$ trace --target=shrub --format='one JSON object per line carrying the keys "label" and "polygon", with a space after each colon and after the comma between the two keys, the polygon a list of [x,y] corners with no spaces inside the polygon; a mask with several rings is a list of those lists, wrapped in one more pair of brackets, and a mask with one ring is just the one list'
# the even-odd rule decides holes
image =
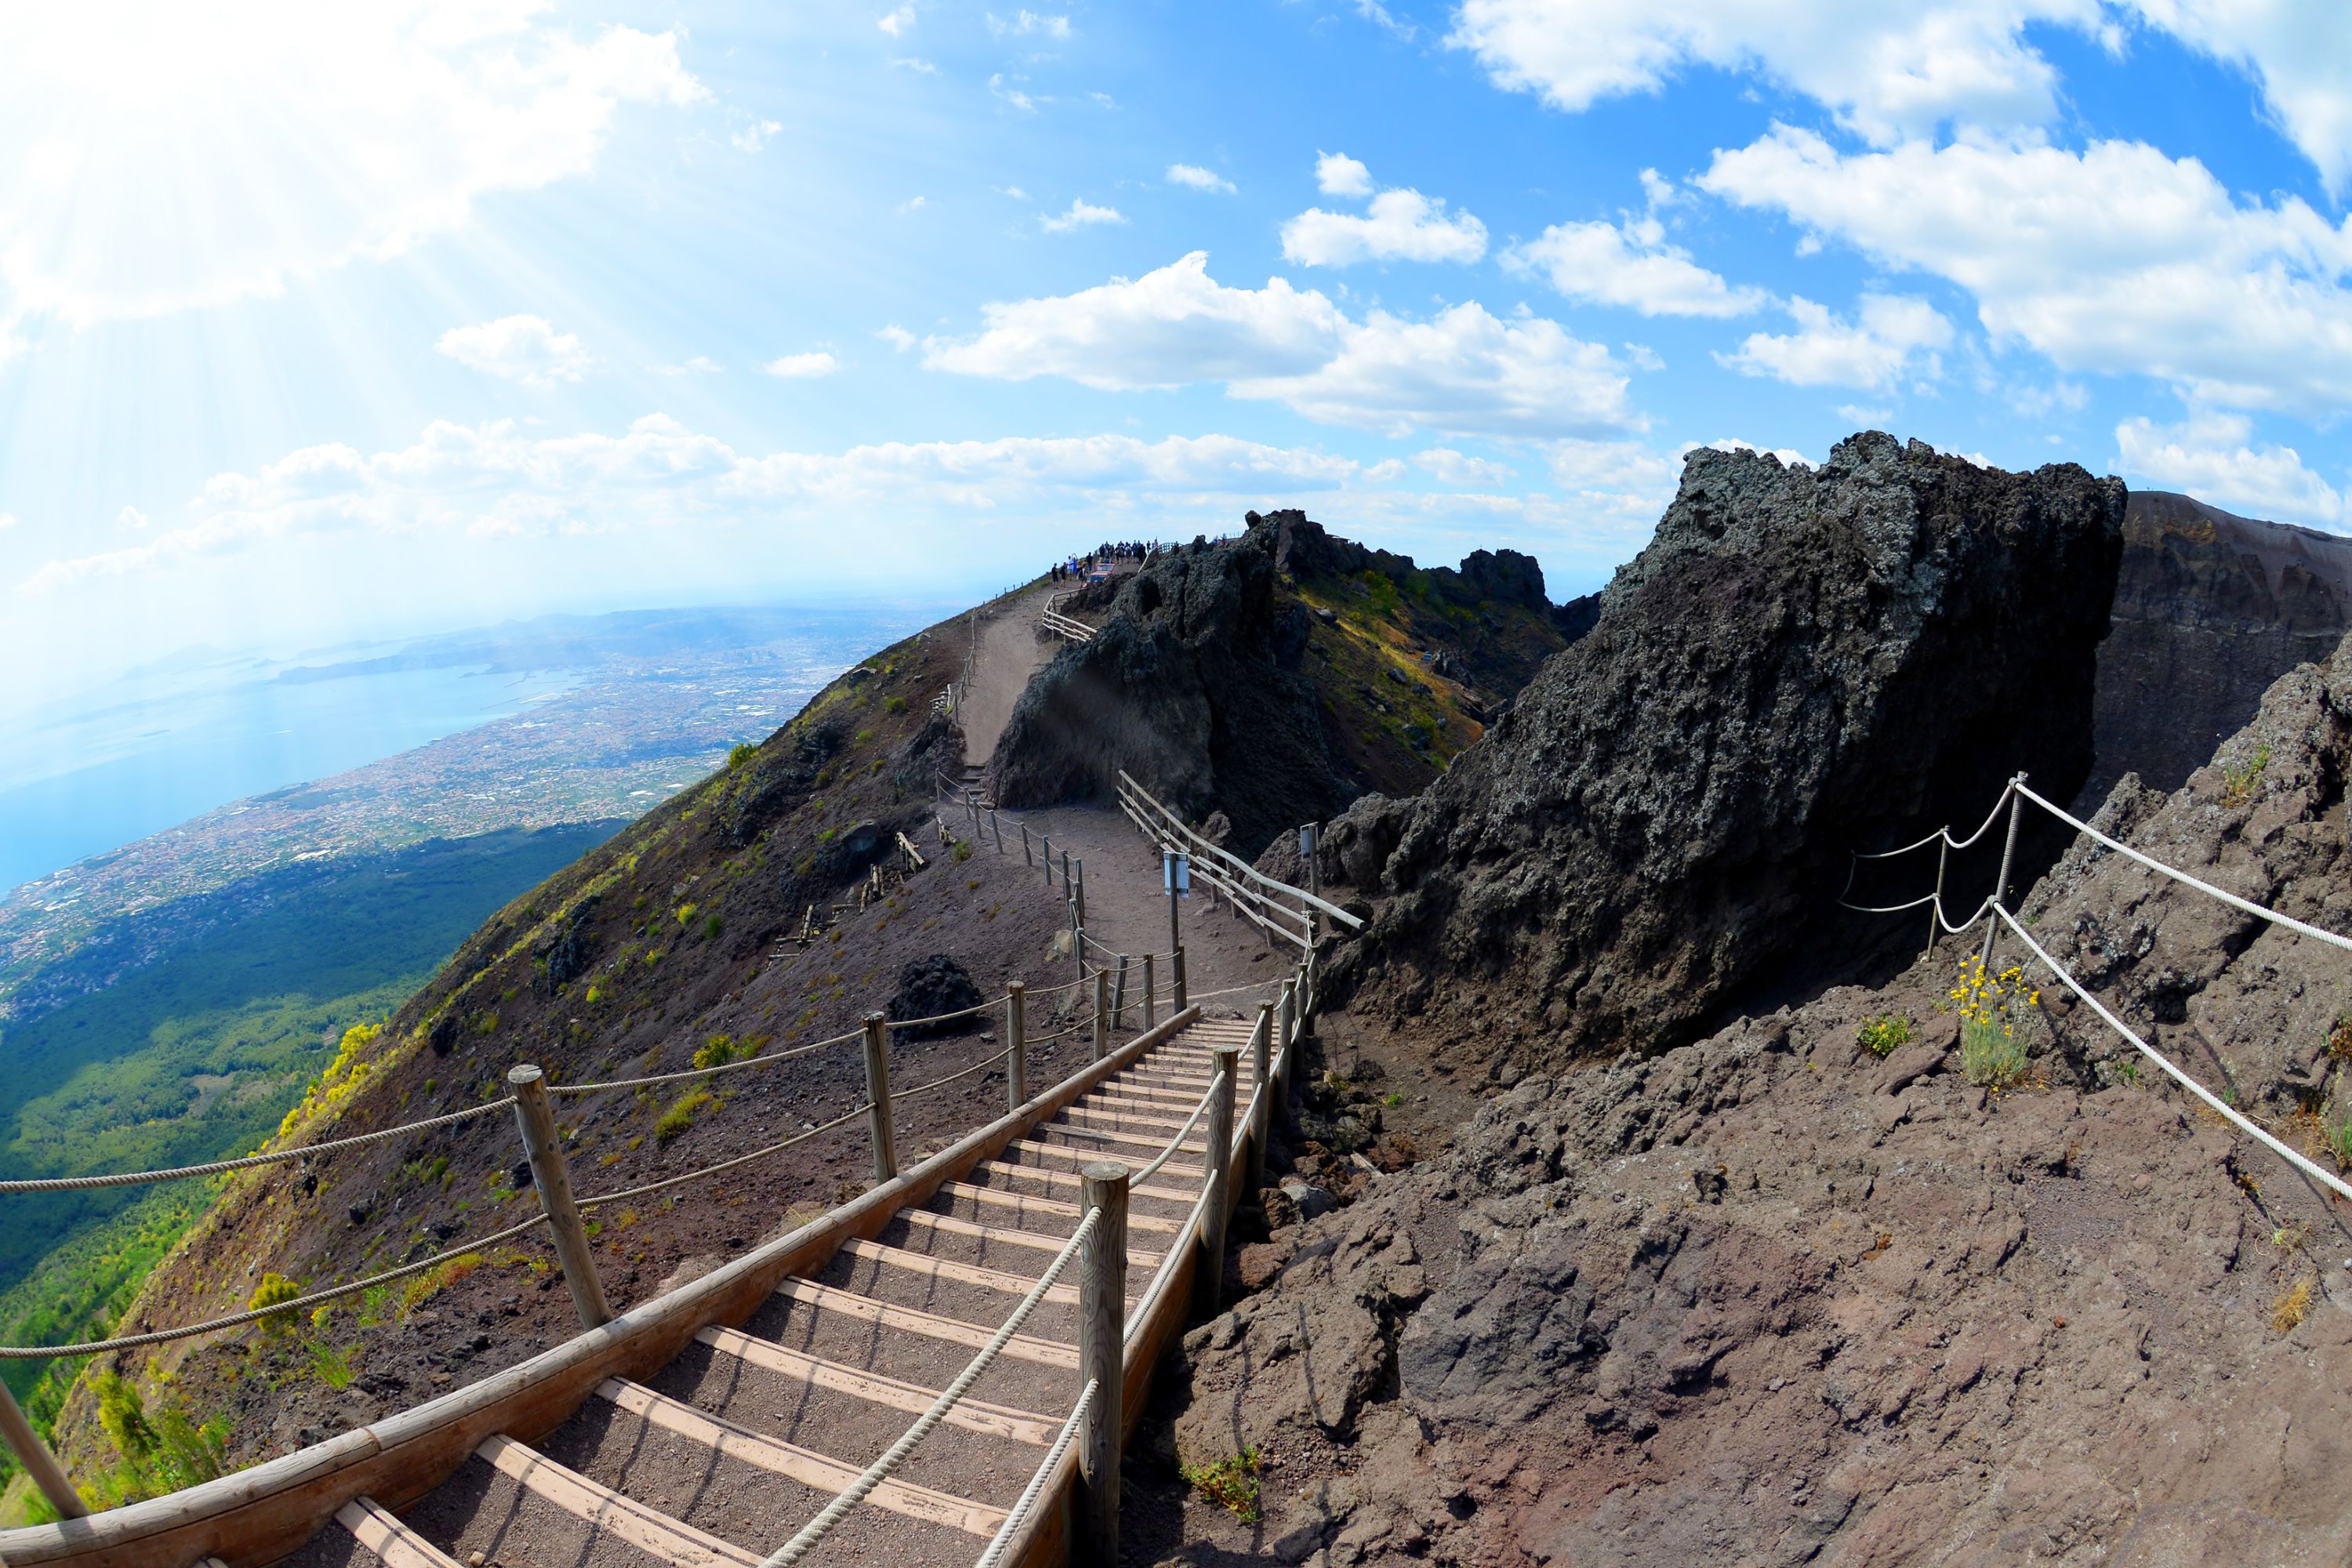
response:
{"label": "shrub", "polygon": [[1207,1500],[1223,1507],[1244,1523],[1259,1523],[1262,1514],[1259,1476],[1262,1465],[1256,1449],[1249,1448],[1232,1458],[1200,1466],[1181,1467],[1181,1477]]}
{"label": "shrub", "polygon": [[885,712],[894,715],[902,714],[908,710],[908,703],[902,696],[893,695],[885,699],[883,706]]}
{"label": "shrub", "polygon": [[728,1035],[719,1034],[710,1037],[694,1054],[691,1060],[694,1068],[702,1069],[726,1065],[751,1055],[751,1048],[748,1043],[739,1045]]}
{"label": "shrub", "polygon": [[1895,1015],[1883,1015],[1866,1021],[1858,1031],[1859,1042],[1875,1057],[1883,1058],[1915,1037],[1909,1018]]}
{"label": "shrub", "polygon": [[2304,1321],[2309,1313],[2313,1294],[2313,1279],[2304,1275],[2273,1302],[2272,1325],[2274,1330],[2283,1333],[2291,1331]]}
{"label": "shrub", "polygon": [[953,859],[959,863],[969,861],[973,852],[973,846],[968,841],[958,840],[954,845],[952,852]]}
{"label": "shrub", "polygon": [[346,1387],[353,1381],[355,1373],[348,1354],[324,1341],[306,1339],[301,1343],[313,1374],[327,1387],[339,1390]]}
{"label": "shrub", "polygon": [[2341,1170],[2352,1173],[2352,1108],[2345,1108],[2332,1115],[2324,1110],[2318,1118],[2326,1151],[2335,1158]]}
{"label": "shrub", "polygon": [[2352,1014],[2339,1014],[2330,1030],[2326,1042],[2328,1055],[2336,1060],[2352,1060]]}
{"label": "shrub", "polygon": [[759,748],[756,744],[747,742],[735,745],[729,753],[726,765],[730,771],[739,770],[757,756]]}
{"label": "shrub", "polygon": [[[247,1304],[251,1310],[275,1308],[299,1296],[300,1289],[295,1282],[274,1271],[266,1273]],[[260,1320],[265,1332],[273,1337],[284,1334],[291,1326],[291,1313],[280,1311]]]}
{"label": "shrub", "polygon": [[1959,1006],[1963,1073],[1970,1083],[2000,1090],[2021,1080],[2027,1068],[2027,1053],[2020,1030],[2038,1006],[2039,992],[2026,984],[2015,965],[1996,975],[1988,971],[1980,959],[1972,956],[1963,961],[1958,984],[1948,994]]}
{"label": "shrub", "polygon": [[403,1315],[412,1311],[438,1291],[462,1280],[480,1267],[483,1260],[479,1252],[467,1252],[441,1263],[436,1267],[411,1279],[403,1289],[400,1306]]}
{"label": "shrub", "polygon": [[684,1094],[665,1111],[656,1123],[654,1133],[657,1143],[665,1146],[690,1129],[700,1110],[713,1101],[713,1096],[706,1090],[696,1088]]}
{"label": "shrub", "polygon": [[2241,805],[2252,796],[2272,756],[2271,749],[2266,743],[2256,746],[2249,758],[2238,766],[2224,766],[2224,805]]}
{"label": "shrub", "polygon": [[704,919],[704,935],[706,940],[717,938],[723,929],[721,917],[717,912],[710,912]]}

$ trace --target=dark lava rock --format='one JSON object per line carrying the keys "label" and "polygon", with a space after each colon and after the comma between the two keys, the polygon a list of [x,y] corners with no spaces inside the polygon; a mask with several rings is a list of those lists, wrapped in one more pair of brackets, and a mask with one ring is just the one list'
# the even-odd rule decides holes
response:
{"label": "dark lava rock", "polygon": [[595,948],[594,919],[600,898],[593,892],[581,900],[554,936],[535,951],[534,980],[544,994],[551,994],[568,983],[586,972],[593,963]]}
{"label": "dark lava rock", "polygon": [[1355,988],[1401,1014],[1430,1013],[1444,1035],[1471,1039],[1514,1013],[1539,1040],[1526,1050],[1539,1062],[1685,1041],[1750,982],[1802,983],[1807,966],[1846,960],[1841,944],[1816,940],[1848,872],[1848,853],[1915,837],[1923,825],[1978,819],[2008,774],[2023,768],[2062,799],[2088,773],[2095,658],[2117,569],[2125,488],[2070,464],[2007,474],[1872,432],[1838,445],[1822,468],[1785,468],[1770,455],[1695,450],[1653,542],[1611,583],[1591,632],[1548,663],[1505,718],[1417,798],[1381,880],[1391,899],[1367,937],[1343,950],[1330,968],[1335,996]]}
{"label": "dark lava rock", "polygon": [[[950,955],[940,953],[908,962],[900,971],[898,990],[887,1005],[886,1016],[895,1021],[938,1017],[982,1004],[982,994],[964,967]],[[901,1031],[902,1037],[922,1037],[966,1033],[987,1023],[985,1016],[973,1016]]]}

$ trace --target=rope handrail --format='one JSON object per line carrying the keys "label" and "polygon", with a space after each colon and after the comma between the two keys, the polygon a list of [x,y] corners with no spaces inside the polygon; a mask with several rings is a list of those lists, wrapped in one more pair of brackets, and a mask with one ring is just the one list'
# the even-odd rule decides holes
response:
{"label": "rope handrail", "polygon": [[1130,1189],[1147,1184],[1166,1166],[1209,1108],[1212,1101],[1224,1085],[1226,1075],[1221,1070],[1213,1078],[1184,1124],[1153,1160],[1130,1178]]}
{"label": "rope handrail", "polygon": [[2021,783],[2015,786],[2020,794],[2063,822],[2134,861],[2242,911],[2351,952],[2352,940],[2231,893],[2153,858],[2080,820]]}
{"label": "rope handrail", "polygon": [[758,1066],[771,1065],[862,1038],[862,1032],[853,1032],[779,1052],[773,1052],[709,1067],[618,1080],[606,1080],[580,1084],[549,1084],[546,1090],[552,1095],[582,1095],[614,1089],[633,1089],[709,1077]]}
{"label": "rope handrail", "polygon": [[1036,1470],[978,1561],[974,1568],[999,1568],[1006,1550],[1036,1506],[1046,1481],[1063,1459],[1079,1432],[1087,1414],[1100,1388],[1099,1379],[1089,1379]]}
{"label": "rope handrail", "polygon": [[867,1100],[841,1116],[805,1130],[791,1138],[709,1166],[635,1187],[578,1200],[576,1207],[583,1212],[596,1207],[646,1195],[698,1180],[760,1160],[849,1123],[871,1110],[871,1102]]}
{"label": "rope handrail", "polygon": [[0,1181],[0,1194],[100,1188],[177,1181],[269,1164],[289,1162],[433,1129],[511,1107],[516,1100],[510,1095],[434,1118],[303,1147],[181,1167],[142,1172],[74,1177],[42,1178]]}
{"label": "rope handrail", "polygon": [[982,1002],[943,1015],[908,1019],[886,1019],[886,1028],[903,1029],[954,1021],[987,1011],[1002,1004],[1002,997]]}
{"label": "rope handrail", "polygon": [[101,1341],[49,1346],[0,1346],[0,1361],[78,1357],[152,1345],[235,1327],[281,1314],[290,1314],[383,1284],[426,1271],[452,1259],[516,1237],[548,1222],[544,1212],[517,1225],[479,1238],[455,1251],[447,1251],[336,1287],[299,1296],[266,1308],[255,1309],[194,1325]]}
{"label": "rope handrail", "polygon": [[1995,903],[1993,912],[2052,973],[2134,1047],[2213,1110],[2258,1141],[2305,1174],[2347,1200],[2352,1200],[2352,1185],[2328,1173],[2208,1090],[2126,1026],[2052,957],[2006,909]]}
{"label": "rope handrail", "polygon": [[1282,982],[1277,979],[1268,979],[1208,992],[1187,992],[1187,1004],[1246,992],[1270,990],[1278,990]]}
{"label": "rope handrail", "polygon": [[906,1458],[956,1406],[1030,1318],[1097,1227],[1102,1210],[1090,1207],[1063,1248],[989,1341],[906,1432],[793,1536],[763,1562],[760,1568],[792,1568],[814,1549],[847,1514],[894,1472]]}
{"label": "rope handrail", "polygon": [[996,1053],[950,1074],[913,1088],[893,1090],[891,1096],[893,1103],[928,1093],[982,1071],[1006,1059],[1012,1051],[1009,1046]]}

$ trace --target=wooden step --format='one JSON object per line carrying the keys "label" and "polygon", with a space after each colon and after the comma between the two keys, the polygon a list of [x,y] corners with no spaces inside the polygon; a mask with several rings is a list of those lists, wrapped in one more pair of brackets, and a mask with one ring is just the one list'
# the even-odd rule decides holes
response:
{"label": "wooden step", "polygon": [[1160,1089],[1147,1083],[1128,1081],[1122,1079],[1113,1080],[1089,1097],[1086,1104],[1106,1100],[1175,1112],[1181,1117],[1186,1115],[1201,1101],[1203,1095],[1179,1090]]}
{"label": "wooden step", "polygon": [[[986,1345],[996,1331],[994,1326],[982,1326],[877,1300],[837,1288],[798,1278],[787,1278],[775,1293],[809,1307],[910,1333],[978,1349]],[[1076,1370],[1078,1364],[1076,1346],[1015,1334],[1001,1352],[1007,1357],[1060,1369]]]}
{"label": "wooden step", "polygon": [[[1011,1211],[1019,1215],[1037,1215],[1076,1220],[1084,1213],[1078,1205],[1059,1200],[957,1182],[944,1183],[940,1190],[941,1195]],[[1128,1222],[1129,1230],[1173,1234],[1181,1229],[1181,1221],[1130,1212]],[[1030,1170],[1028,1174],[1045,1173]]]}
{"label": "wooden step", "polygon": [[457,1563],[375,1501],[364,1496],[347,1502],[334,1517],[364,1548],[387,1568],[459,1568]]}
{"label": "wooden step", "polygon": [[1156,1128],[1171,1133],[1185,1128],[1185,1117],[1181,1115],[1164,1115],[1154,1110],[1083,1102],[1066,1109],[1055,1121],[1118,1130],[1148,1131]]}
{"label": "wooden step", "polygon": [[[853,1238],[842,1244],[840,1253],[914,1275],[952,1280],[1002,1291],[1017,1298],[1025,1296],[1035,1284],[1037,1279],[879,1243]],[[1080,1300],[1077,1287],[1058,1282],[1046,1289],[1043,1300],[1060,1305],[1077,1306]]]}
{"label": "wooden step", "polygon": [[[857,1479],[864,1469],[812,1450],[744,1429],[633,1382],[610,1378],[598,1386],[596,1394],[650,1424],[737,1459],[782,1476],[824,1495],[838,1494]],[[887,1479],[869,1492],[866,1501],[887,1511],[955,1528],[983,1538],[992,1535],[1006,1516],[1004,1510],[909,1483]]]}
{"label": "wooden step", "polygon": [[[1047,1133],[1086,1140],[1094,1142],[1123,1145],[1139,1151],[1139,1162],[1148,1162],[1169,1145],[1170,1139],[1163,1135],[1124,1131],[1110,1128],[1073,1123],[1056,1119],[1031,1130],[1035,1133]],[[1196,1131],[1179,1145],[1181,1150],[1199,1153],[1205,1146],[1205,1136]]]}
{"label": "wooden step", "polygon": [[476,1454],[536,1496],[593,1524],[596,1529],[677,1568],[759,1568],[763,1558],[631,1499],[502,1436],[492,1436],[477,1447]]}
{"label": "wooden step", "polygon": [[[1005,1229],[923,1210],[908,1209],[900,1211],[896,1217],[918,1227],[967,1237],[982,1242],[1057,1254],[1067,1242],[1067,1237],[1057,1238],[1047,1234]],[[1129,1245],[1128,1254],[1130,1263],[1157,1268],[1163,1255]]]}
{"label": "wooden step", "polygon": [[[1082,1189],[1082,1178],[1075,1173],[1045,1167],[991,1161],[982,1163],[979,1169],[989,1173],[1042,1182],[1055,1188]],[[1198,1200],[1199,1192],[1168,1185],[1148,1184],[1130,1186],[1130,1195],[1190,1205]],[[1182,1168],[1172,1165],[1162,1169],[1159,1175],[1171,1179],[1201,1180],[1202,1173],[1199,1167]],[[1056,1149],[1048,1145],[1034,1146],[1050,1154],[1070,1154],[1081,1152]],[[1136,1216],[1130,1213],[1129,1226],[1135,1227]]]}
{"label": "wooden step", "polygon": [[[926,1412],[940,1392],[809,1354],[730,1329],[713,1327],[698,1331],[697,1340],[713,1350],[810,1386],[826,1388],[913,1415]],[[1043,1447],[1050,1445],[1061,1424],[1044,1415],[966,1397],[950,1410],[943,1423]]]}
{"label": "wooden step", "polygon": [[[1098,1149],[1024,1140],[1009,1149],[1045,1160],[1065,1161],[1073,1166],[1083,1166],[1103,1161],[1116,1161],[1129,1165],[1131,1171],[1147,1164],[1153,1154],[1119,1149]],[[1171,1183],[1197,1183],[1204,1178],[1203,1167],[1170,1163],[1158,1174]],[[1196,1194],[1178,1195],[1181,1188],[1165,1186],[1150,1189],[1150,1194],[1189,1204]],[[1015,1163],[1013,1169],[1031,1169]],[[1130,1194],[1145,1189],[1130,1188]]]}

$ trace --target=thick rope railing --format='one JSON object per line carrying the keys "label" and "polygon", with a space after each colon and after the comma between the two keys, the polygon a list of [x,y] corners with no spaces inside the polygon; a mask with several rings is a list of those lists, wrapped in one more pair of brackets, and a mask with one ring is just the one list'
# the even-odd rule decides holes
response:
{"label": "thick rope railing", "polygon": [[424,1131],[509,1108],[516,1102],[511,1095],[434,1118],[317,1144],[183,1167],[143,1172],[83,1176],[0,1181],[0,1194],[114,1187],[152,1183],[173,1182],[266,1165],[309,1159],[322,1154]]}
{"label": "thick rope railing", "polygon": [[453,1259],[521,1235],[549,1221],[544,1212],[517,1225],[469,1242],[467,1246],[339,1286],[299,1296],[266,1308],[255,1309],[194,1325],[95,1342],[47,1346],[0,1346],[0,1360],[24,1360],[85,1356],[157,1344],[236,1327],[282,1314],[290,1314],[398,1279],[426,1272]]}
{"label": "thick rope railing", "polygon": [[2352,1185],[2328,1173],[2210,1092],[2127,1026],[2050,955],[2006,910],[1995,905],[1997,916],[2050,971],[2136,1049],[2215,1112],[2275,1152],[2305,1175],[2320,1183],[2343,1198],[2352,1201]]}
{"label": "thick rope railing", "polygon": [[1188,1119],[1157,1156],[1130,1178],[1130,1190],[1143,1186],[1170,1163],[1184,1141],[1197,1125],[1223,1085],[1225,1075],[1221,1071],[1215,1076]]}
{"label": "thick rope railing", "polygon": [[999,1568],[1013,1539],[1034,1510],[1045,1486],[1075,1441],[1100,1386],[1098,1380],[1090,1379],[1082,1390],[1077,1400],[1036,1470],[976,1563],[974,1568]]}
{"label": "thick rope railing", "polygon": [[820,1544],[839,1522],[897,1469],[911,1451],[941,1423],[994,1362],[1033,1314],[1092,1235],[1103,1211],[1090,1207],[1062,1250],[989,1341],[929,1406],[892,1446],[783,1545],[765,1560],[761,1568],[792,1568]]}
{"label": "thick rope railing", "polygon": [[616,1089],[631,1089],[705,1078],[757,1067],[770,1066],[862,1038],[863,1031],[850,1033],[784,1050],[703,1068],[624,1079],[574,1084],[547,1084],[550,1095],[583,1095]]}
{"label": "thick rope railing", "polygon": [[871,1102],[863,1103],[836,1118],[805,1130],[788,1139],[707,1167],[635,1187],[577,1200],[576,1207],[582,1211],[647,1195],[720,1173],[781,1152],[853,1121],[871,1110]]}
{"label": "thick rope railing", "polygon": [[903,1089],[893,1089],[891,1097],[894,1103],[931,1092],[982,1072],[1004,1061],[1012,1054],[1010,1046],[965,1068],[921,1085]]}

